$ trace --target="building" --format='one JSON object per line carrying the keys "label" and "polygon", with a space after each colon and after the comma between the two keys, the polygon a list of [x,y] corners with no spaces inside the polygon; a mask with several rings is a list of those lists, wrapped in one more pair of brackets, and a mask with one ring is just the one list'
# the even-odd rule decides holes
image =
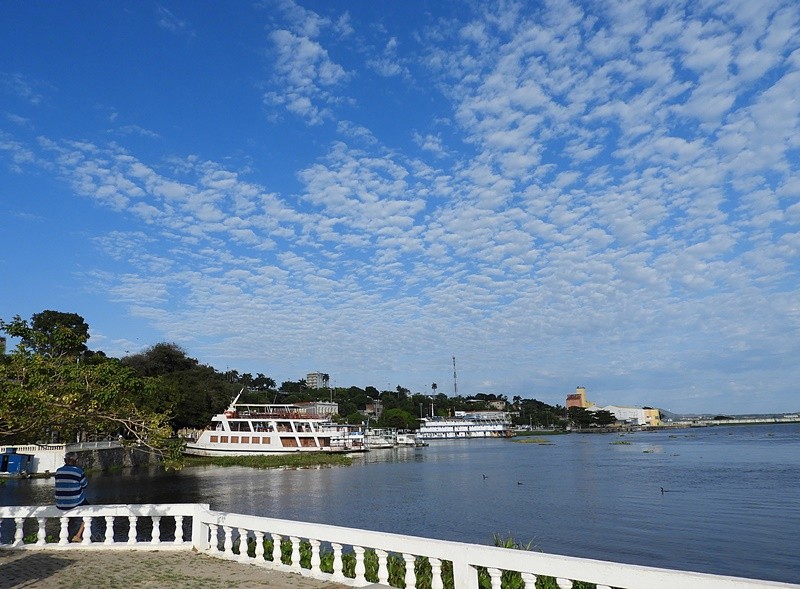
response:
{"label": "building", "polygon": [[329,417],[338,414],[338,403],[334,402],[316,401],[312,402],[305,402],[295,403],[300,409],[301,413],[311,417]]}
{"label": "building", "polygon": [[589,409],[593,411],[602,410],[610,412],[616,417],[617,421],[631,425],[644,426],[656,426],[661,425],[661,415],[660,410],[652,408],[630,407],[609,405],[604,407],[598,407],[594,406]]}
{"label": "building", "polygon": [[307,387],[310,389],[320,389],[326,387],[328,382],[323,373],[317,372],[313,372],[307,374],[305,379]]}
{"label": "building", "polygon": [[572,407],[587,408],[593,405],[586,397],[586,389],[582,386],[577,386],[575,394],[568,394],[566,400],[566,406],[567,410]]}

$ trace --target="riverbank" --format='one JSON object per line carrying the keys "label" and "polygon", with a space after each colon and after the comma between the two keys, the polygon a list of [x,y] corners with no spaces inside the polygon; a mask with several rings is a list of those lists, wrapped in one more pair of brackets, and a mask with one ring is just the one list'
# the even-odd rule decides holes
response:
{"label": "riverbank", "polygon": [[341,466],[350,466],[353,461],[351,456],[344,454],[337,454],[309,452],[291,453],[279,455],[237,456],[212,457],[186,456],[184,460],[184,466],[206,466],[210,465],[226,467],[239,466],[260,469],[295,468],[315,468]]}

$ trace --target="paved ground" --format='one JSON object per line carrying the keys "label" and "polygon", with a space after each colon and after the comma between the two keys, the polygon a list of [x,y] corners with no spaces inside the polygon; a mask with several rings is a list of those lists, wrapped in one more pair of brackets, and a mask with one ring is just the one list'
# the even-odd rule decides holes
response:
{"label": "paved ground", "polygon": [[71,549],[59,551],[0,550],[0,589],[87,589],[229,589],[342,589],[346,586],[331,582],[313,580],[294,574],[277,572],[253,565],[227,561],[188,551],[104,551]]}

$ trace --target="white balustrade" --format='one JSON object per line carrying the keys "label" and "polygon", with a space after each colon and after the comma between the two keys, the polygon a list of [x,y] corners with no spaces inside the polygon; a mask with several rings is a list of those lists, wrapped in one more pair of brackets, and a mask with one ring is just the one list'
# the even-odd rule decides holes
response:
{"label": "white balustrade", "polygon": [[[69,550],[75,548],[94,550],[197,550],[216,557],[359,587],[375,582],[388,587],[391,569],[398,565],[405,568],[404,573],[392,573],[406,589],[415,589],[429,567],[431,589],[478,589],[479,568],[492,589],[501,589],[504,571],[520,575],[526,589],[533,589],[539,577],[552,577],[560,589],[571,589],[577,579],[596,584],[598,589],[670,589],[677,587],[712,589],[735,589],[800,588],[796,585],[638,566],[370,531],[215,511],[202,504],[167,504],[163,505],[132,505],[84,506],[65,512],[50,506],[0,507],[0,548],[19,550]],[[69,518],[79,518],[86,526],[81,544],[71,544],[68,535]],[[139,522],[146,531],[148,521],[152,530],[149,537],[139,537]],[[184,540],[184,522],[191,519],[191,537]],[[49,521],[51,530],[58,524],[58,539],[46,535]],[[289,550],[289,562],[282,562],[282,541]],[[273,544],[271,553],[264,548],[270,538]],[[250,538],[255,543],[252,557],[249,550]],[[174,524],[174,536],[169,534],[171,520]],[[115,526],[120,528],[117,538],[114,533]],[[92,534],[92,523],[98,528]],[[127,524],[127,537],[122,533]]]}

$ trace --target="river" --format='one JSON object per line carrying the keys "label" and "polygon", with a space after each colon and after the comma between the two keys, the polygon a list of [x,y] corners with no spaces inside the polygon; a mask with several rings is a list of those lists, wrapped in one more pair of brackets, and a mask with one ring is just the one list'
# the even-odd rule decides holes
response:
{"label": "river", "polygon": [[[788,582],[800,583],[800,424],[778,425],[728,426],[628,434],[577,434],[542,437],[548,444],[523,443],[513,440],[434,441],[427,448],[379,450],[357,457],[351,468],[260,471],[246,468],[194,467],[175,473],[144,469],[90,475],[90,500],[94,503],[208,502],[213,509],[485,544],[491,543],[493,534],[510,537],[539,551],[613,561]],[[12,480],[0,487],[0,504],[52,504],[52,479]]]}

